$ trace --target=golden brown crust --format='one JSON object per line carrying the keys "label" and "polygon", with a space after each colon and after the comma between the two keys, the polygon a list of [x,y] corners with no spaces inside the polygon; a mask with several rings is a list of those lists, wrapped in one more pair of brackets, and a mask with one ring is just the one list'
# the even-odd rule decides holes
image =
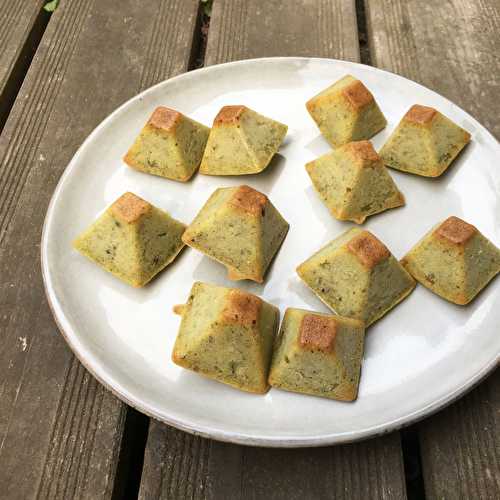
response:
{"label": "golden brown crust", "polygon": [[368,231],[364,231],[351,239],[347,245],[347,249],[353,253],[365,267],[370,269],[376,266],[377,264],[390,256],[390,252],[387,248],[381,241]]}
{"label": "golden brown crust", "polygon": [[238,270],[232,266],[226,265],[228,273],[228,279],[232,281],[248,280],[252,280],[259,283],[263,283],[263,276],[256,271],[250,274],[248,273],[242,273]]}
{"label": "golden brown crust", "polygon": [[133,223],[137,221],[151,210],[152,205],[146,201],[131,192],[128,192],[124,194],[113,203],[110,208],[112,214],[121,220],[126,223]]}
{"label": "golden brown crust", "polygon": [[174,314],[179,315],[183,315],[186,308],[186,304],[179,304],[173,306],[173,310]]}
{"label": "golden brown crust", "polygon": [[134,154],[133,154],[130,149],[123,158],[123,160],[128,166],[132,168],[136,168],[137,164]]}
{"label": "golden brown crust", "polygon": [[233,207],[243,211],[252,215],[263,215],[266,204],[268,200],[266,196],[260,192],[246,185],[241,185],[235,192],[229,201],[229,204]]}
{"label": "golden brown crust", "polygon": [[353,108],[359,109],[371,103],[375,99],[371,93],[365,86],[361,81],[357,80],[343,89],[342,93],[346,97]]}
{"label": "golden brown crust", "polygon": [[437,113],[437,112],[434,108],[421,105],[415,104],[408,111],[405,115],[404,119],[409,122],[422,125],[430,123],[433,119]]}
{"label": "golden brown crust", "polygon": [[333,317],[323,316],[312,314],[306,314],[302,319],[299,331],[299,343],[302,348],[312,350],[318,350],[331,353],[334,349],[337,325],[335,320]]}
{"label": "golden brown crust", "polygon": [[309,113],[311,113],[316,109],[317,103],[317,99],[315,96],[308,101],[306,103],[306,109],[307,109]]}
{"label": "golden brown crust", "polygon": [[336,389],[336,395],[335,399],[342,401],[354,401],[357,397],[358,387],[351,384],[346,383]]}
{"label": "golden brown crust", "polygon": [[351,154],[355,158],[363,161],[374,162],[382,161],[380,157],[373,147],[370,141],[366,140],[361,141],[357,141],[346,144],[343,149]]}
{"label": "golden brown crust", "polygon": [[466,130],[463,130],[463,140],[466,144],[470,142],[471,138],[471,134]]}
{"label": "golden brown crust", "polygon": [[214,125],[232,124],[239,121],[242,113],[247,109],[246,106],[240,105],[231,105],[222,107],[216,116],[214,120]]}
{"label": "golden brown crust", "polygon": [[256,296],[233,288],[228,294],[225,306],[222,312],[222,321],[228,323],[249,326],[257,325],[262,305],[262,300]]}
{"label": "golden brown crust", "polygon": [[148,125],[161,129],[166,130],[173,130],[180,120],[183,115],[177,111],[173,110],[169,108],[160,106],[155,109],[148,121]]}
{"label": "golden brown crust", "polygon": [[451,243],[458,245],[463,245],[473,237],[478,231],[474,226],[455,216],[451,216],[439,225],[439,226],[434,232],[435,235],[446,240]]}

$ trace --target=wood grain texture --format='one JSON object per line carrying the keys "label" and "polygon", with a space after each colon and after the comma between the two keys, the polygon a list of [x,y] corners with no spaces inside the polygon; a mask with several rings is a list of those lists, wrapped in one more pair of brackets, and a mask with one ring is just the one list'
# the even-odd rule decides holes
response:
{"label": "wood grain texture", "polygon": [[[175,498],[208,499],[302,499],[307,498],[366,499],[401,499],[406,497],[399,433],[362,443],[338,447],[288,450],[250,448],[212,441],[183,433],[155,421],[151,421],[146,450],[140,494],[140,500],[155,500]],[[207,46],[206,63],[213,64],[231,60],[278,55],[296,55],[359,59],[354,2],[342,0],[296,1],[217,0],[214,4]]]}
{"label": "wood grain texture", "polygon": [[[468,111],[500,138],[500,123],[498,119],[500,112],[500,50],[500,3],[496,0],[450,0],[439,2],[422,2],[418,0],[367,0],[367,18],[372,64],[415,80],[444,95]],[[425,487],[429,498],[450,499],[500,499],[500,442],[499,427],[500,401],[499,397],[500,375],[497,371],[471,393],[447,409],[423,422],[419,427]]]}
{"label": "wood grain texture", "polygon": [[214,4],[208,40],[205,65],[213,64],[241,59],[275,56],[307,56],[326,57],[359,61],[359,50],[354,0],[289,0],[285,2],[280,0],[217,0]]}
{"label": "wood grain texture", "polygon": [[35,27],[45,1],[43,0],[0,0],[0,117],[7,111],[4,107],[4,102],[10,100],[10,96],[6,96],[12,91],[8,88],[8,83],[23,52],[23,48],[29,39],[30,34]]}
{"label": "wood grain texture", "polygon": [[182,498],[216,500],[222,499],[245,500],[275,499],[279,500],[326,499],[405,499],[405,487],[402,479],[401,451],[399,435],[394,433],[384,438],[371,440],[360,444],[311,449],[270,449],[245,447],[208,440],[181,432],[154,421],[151,421],[139,500],[165,500],[173,498]]}
{"label": "wood grain texture", "polygon": [[468,111],[500,138],[500,122],[497,118],[500,114],[500,80],[498,76],[500,72],[500,2],[496,0],[449,0],[437,2],[423,2],[419,0],[365,0],[367,7],[367,19],[371,56],[373,65],[405,76],[425,85],[447,97]]}
{"label": "wood grain texture", "polygon": [[419,426],[425,487],[428,498],[435,498],[449,500],[462,499],[497,500],[500,496],[500,441],[499,437],[500,421],[500,372],[498,369],[488,380],[462,399],[438,414],[422,422]]}
{"label": "wood grain texture", "polygon": [[39,260],[39,244],[42,225],[49,199],[62,172],[81,142],[104,117],[120,104],[147,86],[187,69],[199,3],[194,0],[159,0],[144,2],[121,0],[119,12],[114,0],[62,0],[51,20],[0,139],[0,335],[0,489],[2,498],[98,499],[111,497],[126,407],[91,377],[72,355],[56,328],[44,296]]}

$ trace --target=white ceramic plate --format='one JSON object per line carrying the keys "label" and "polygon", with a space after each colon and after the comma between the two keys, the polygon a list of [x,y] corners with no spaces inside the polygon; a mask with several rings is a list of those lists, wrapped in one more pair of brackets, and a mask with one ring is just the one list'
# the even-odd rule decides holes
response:
{"label": "white ceramic plate", "polygon": [[[172,313],[172,305],[185,302],[193,281],[198,280],[229,286],[238,286],[255,293],[281,308],[298,307],[327,312],[326,308],[301,282],[294,271],[297,264],[352,225],[334,220],[313,190],[303,164],[330,150],[304,107],[306,100],[347,73],[360,78],[374,94],[390,124],[372,140],[376,148],[380,147],[411,104],[417,103],[434,106],[472,134],[472,142],[446,174],[435,180],[389,171],[407,198],[407,206],[370,217],[364,227],[378,235],[399,259],[432,225],[454,214],[474,224],[496,244],[500,245],[500,147],[496,140],[475,119],[443,97],[405,78],[367,66],[335,60],[299,58],[273,58],[230,63],[198,70],[161,83],[126,102],[94,130],[70,162],[54,194],[46,217],[42,245],[43,274],[50,303],[62,333],[80,360],[104,384],[127,403],[156,418],[181,429],[217,439],[255,445],[276,446],[313,446],[350,441],[389,431],[436,411],[471,387],[497,365],[500,348],[500,279],[493,282],[466,308],[447,303],[420,285],[410,297],[368,330],[358,401],[345,403],[274,390],[263,396],[240,392],[177,367],[169,360],[180,319]],[[71,249],[71,241],[120,195],[129,189],[188,224],[215,188],[246,183],[267,194],[292,227],[263,285],[227,281],[225,268],[192,249],[186,249],[177,260],[145,289],[131,289]],[[211,177],[199,175],[185,185],[127,169],[121,159],[154,108],[160,104],[175,108],[210,126],[221,105],[243,104],[289,125],[289,133],[277,158],[263,174],[243,177]]]}

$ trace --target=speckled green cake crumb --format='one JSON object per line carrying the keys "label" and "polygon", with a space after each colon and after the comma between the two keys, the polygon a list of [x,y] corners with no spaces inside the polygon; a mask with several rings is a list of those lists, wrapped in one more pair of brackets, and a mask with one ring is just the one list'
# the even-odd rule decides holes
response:
{"label": "speckled green cake crumb", "polygon": [[412,248],[402,260],[402,264],[413,277],[423,285],[441,297],[456,304],[465,305],[472,301],[477,295],[500,271],[500,250],[484,236],[472,225],[453,215],[436,226],[428,233]]}
{"label": "speckled green cake crumb", "polygon": [[317,192],[334,217],[340,220],[349,220],[360,224],[364,222],[367,217],[389,209],[401,206],[405,203],[404,197],[395,184],[383,162],[369,141],[358,141],[349,143],[330,152],[307,164],[306,169]]}
{"label": "speckled green cake crumb", "polygon": [[309,100],[306,104],[307,110],[316,123],[320,131],[331,146],[338,147],[353,141],[358,141],[369,139],[385,127],[387,122],[372,94],[362,82],[349,74],[342,78]]}
{"label": "speckled green cake crumb", "polygon": [[297,273],[304,282],[327,306],[339,315],[362,320],[368,326],[383,316],[409,295],[416,285],[412,277],[394,257],[385,245],[370,232],[353,227],[326,245],[297,268]]}
{"label": "speckled green cake crumb", "polygon": [[231,106],[224,106],[219,112],[214,121],[200,167],[200,173],[207,175],[241,175],[258,173],[264,170],[269,164],[274,155],[278,150],[287,132],[287,126],[272,119],[264,116],[242,105],[235,105]]}
{"label": "speckled green cake crumb", "polygon": [[174,308],[175,312],[183,316],[172,354],[172,361],[182,367],[241,390],[256,393],[265,393],[269,388],[267,380],[274,338],[279,324],[279,310],[256,296],[238,289],[228,288],[197,282],[193,286],[186,304]]}
{"label": "speckled green cake crumb", "polygon": [[173,180],[185,182],[190,179],[199,167],[210,129],[197,121],[191,119],[177,111],[164,107],[157,107],[124,158],[125,163],[134,169]]}
{"label": "speckled green cake crumb", "polygon": [[413,105],[405,115],[380,151],[380,155],[387,166],[399,170],[427,177],[436,177],[442,174],[451,164],[460,152],[468,143],[471,137],[469,133],[433,108],[420,105]]}
{"label": "speckled green cake crumb", "polygon": [[210,197],[191,224],[187,228],[182,238],[186,244],[202,252],[226,266],[228,270],[228,278],[232,280],[248,279],[258,282],[263,282],[266,271],[272,259],[280,247],[287,233],[289,225],[265,195],[247,185],[231,188],[219,188]]}
{"label": "speckled green cake crumb", "polygon": [[127,192],[115,201],[96,221],[73,242],[74,248],[106,270],[125,282],[135,287],[142,287],[170,263],[174,260],[184,245],[181,238],[186,226],[171,217],[168,213],[155,207],[132,193]]}
{"label": "speckled green cake crumb", "polygon": [[365,327],[362,321],[343,317],[324,314],[305,310],[289,308],[286,312],[275,345],[269,378],[270,385],[280,389],[344,401],[353,401],[357,397],[364,343]]}

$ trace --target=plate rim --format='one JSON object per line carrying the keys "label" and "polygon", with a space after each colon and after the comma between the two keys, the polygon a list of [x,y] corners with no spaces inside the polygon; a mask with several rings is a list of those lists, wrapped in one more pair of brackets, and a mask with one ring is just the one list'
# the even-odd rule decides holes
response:
{"label": "plate rim", "polygon": [[78,335],[68,322],[53,288],[47,257],[47,241],[48,225],[56,206],[56,202],[65,180],[70,174],[76,161],[83,149],[115,115],[130,104],[169,82],[212,71],[216,68],[266,62],[306,62],[311,61],[348,64],[391,75],[431,92],[460,109],[463,114],[498,144],[498,141],[488,129],[461,107],[432,89],[410,79],[392,72],[372,66],[350,61],[328,58],[291,56],[289,57],[269,57],[246,59],[208,66],[180,74],[160,82],[131,97],[116,108],[99,123],[85,139],[74,154],[61,175],[51,197],[43,223],[40,250],[41,268],[45,295],[54,320],[61,334],[73,353],[89,372],[108,390],[123,402],[152,418],[194,435],[225,442],[251,446],[283,448],[318,447],[355,442],[389,433],[414,423],[433,414],[449,405],[470,391],[498,366],[500,359],[500,352],[495,356],[476,373],[449,393],[418,409],[390,421],[367,427],[360,430],[340,433],[303,436],[299,438],[287,437],[271,437],[224,430],[191,422],[187,423],[174,417],[161,414],[125,389],[117,380],[103,370],[96,361],[92,362],[92,357],[83,346],[79,346]]}

